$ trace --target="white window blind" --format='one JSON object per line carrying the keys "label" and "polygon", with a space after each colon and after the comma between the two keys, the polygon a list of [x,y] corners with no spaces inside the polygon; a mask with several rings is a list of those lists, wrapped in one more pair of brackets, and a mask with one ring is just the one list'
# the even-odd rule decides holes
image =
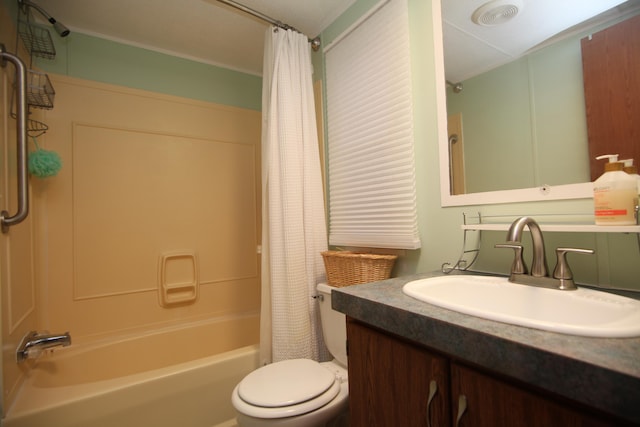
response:
{"label": "white window blind", "polygon": [[407,0],[390,0],[325,52],[327,99],[329,179],[329,242],[333,245],[415,249],[420,247],[417,219],[413,131],[412,98]]}

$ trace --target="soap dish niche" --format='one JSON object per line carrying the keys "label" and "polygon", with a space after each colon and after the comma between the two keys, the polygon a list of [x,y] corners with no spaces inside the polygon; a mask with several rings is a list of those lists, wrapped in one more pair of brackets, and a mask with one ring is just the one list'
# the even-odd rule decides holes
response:
{"label": "soap dish niche", "polygon": [[198,299],[199,291],[199,271],[197,254],[192,251],[181,251],[161,254],[159,258],[158,269],[158,282],[159,304],[163,307],[168,308],[181,305],[194,303]]}

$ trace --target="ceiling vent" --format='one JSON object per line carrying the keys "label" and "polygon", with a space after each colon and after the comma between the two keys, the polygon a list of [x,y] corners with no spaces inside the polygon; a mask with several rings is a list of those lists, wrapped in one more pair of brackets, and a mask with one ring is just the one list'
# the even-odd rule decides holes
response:
{"label": "ceiling vent", "polygon": [[516,17],[523,8],[523,2],[520,0],[493,0],[481,6],[474,11],[471,18],[474,23],[484,26],[496,26],[507,22]]}

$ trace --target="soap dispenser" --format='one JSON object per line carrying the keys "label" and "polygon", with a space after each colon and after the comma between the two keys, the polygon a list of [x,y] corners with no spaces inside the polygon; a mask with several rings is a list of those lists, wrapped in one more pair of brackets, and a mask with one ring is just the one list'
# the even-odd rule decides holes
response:
{"label": "soap dispenser", "polygon": [[636,225],[635,214],[636,199],[638,198],[638,183],[636,179],[623,171],[624,165],[618,161],[618,154],[610,155],[597,156],[596,160],[609,159],[609,162],[605,164],[604,173],[594,183],[594,205],[595,221],[596,225]]}
{"label": "soap dispenser", "polygon": [[634,159],[626,159],[619,162],[623,163],[623,171],[635,178],[637,183],[638,192],[640,195],[640,176],[638,172],[637,166],[634,165]]}
{"label": "soap dispenser", "polygon": [[636,223],[638,223],[638,217],[637,219],[639,204],[640,206],[640,176],[638,173],[637,166],[633,165],[634,159],[626,159],[620,161],[624,164],[623,171],[630,175],[636,180],[637,186],[636,190],[635,207]]}

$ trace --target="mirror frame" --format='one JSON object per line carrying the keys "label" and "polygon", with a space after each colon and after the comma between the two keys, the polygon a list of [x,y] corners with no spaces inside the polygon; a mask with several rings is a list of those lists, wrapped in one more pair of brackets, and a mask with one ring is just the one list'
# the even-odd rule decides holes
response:
{"label": "mirror frame", "polygon": [[436,104],[438,135],[441,207],[454,206],[479,205],[524,202],[561,200],[593,198],[593,187],[591,182],[563,185],[538,187],[510,190],[482,192],[457,195],[450,194],[449,158],[447,126],[446,93],[446,82],[444,66],[444,51],[442,21],[441,0],[432,0],[432,11],[435,61],[436,99]]}

